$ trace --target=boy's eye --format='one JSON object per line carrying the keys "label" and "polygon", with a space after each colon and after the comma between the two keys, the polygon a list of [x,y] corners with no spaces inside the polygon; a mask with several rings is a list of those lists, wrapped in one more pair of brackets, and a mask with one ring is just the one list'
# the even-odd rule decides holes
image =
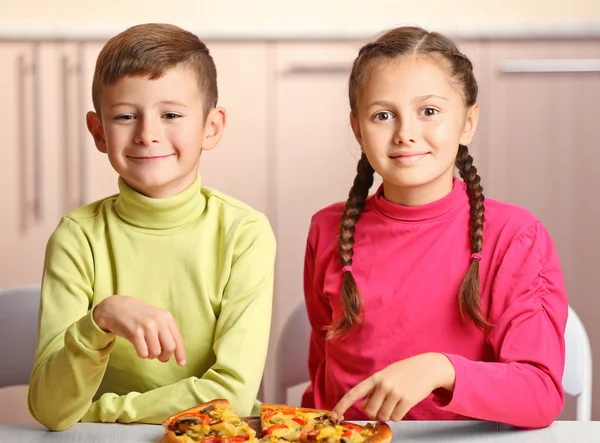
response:
{"label": "boy's eye", "polygon": [[129,114],[124,114],[126,115],[120,115],[116,117],[116,119],[121,120],[131,120],[135,118],[133,115]]}
{"label": "boy's eye", "polygon": [[428,117],[436,115],[439,111],[437,109],[430,107],[425,107],[427,108],[423,108],[420,112],[422,115]]}
{"label": "boy's eye", "polygon": [[393,115],[389,112],[385,111],[381,111],[381,112],[376,113],[373,118],[374,120],[378,122],[382,122],[387,121],[393,119]]}
{"label": "boy's eye", "polygon": [[176,119],[180,117],[180,115],[175,113],[166,113],[165,115],[164,113],[164,118],[169,119]]}

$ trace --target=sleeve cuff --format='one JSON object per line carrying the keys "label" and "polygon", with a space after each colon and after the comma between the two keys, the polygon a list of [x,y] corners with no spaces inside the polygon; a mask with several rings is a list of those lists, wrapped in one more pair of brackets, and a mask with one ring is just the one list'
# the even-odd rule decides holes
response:
{"label": "sleeve cuff", "polygon": [[113,333],[103,331],[95,322],[93,319],[93,315],[94,307],[90,312],[76,323],[76,329],[78,338],[82,345],[91,350],[104,350],[114,342],[116,335]]}
{"label": "sleeve cuff", "polygon": [[449,359],[455,370],[456,371],[454,392],[450,392],[444,389],[439,389],[434,391],[433,402],[439,409],[453,411],[462,402],[465,395],[465,390],[468,382],[467,379],[467,371],[464,362],[464,357],[457,355],[443,353]]}

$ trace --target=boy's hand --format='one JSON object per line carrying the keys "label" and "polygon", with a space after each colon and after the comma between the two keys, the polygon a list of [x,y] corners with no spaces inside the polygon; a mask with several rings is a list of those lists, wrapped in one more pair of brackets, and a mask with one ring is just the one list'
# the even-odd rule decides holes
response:
{"label": "boy's hand", "polygon": [[424,399],[435,389],[444,388],[453,393],[456,374],[453,365],[447,357],[438,353],[424,353],[392,364],[361,382],[345,394],[332,411],[332,418],[337,419],[343,416],[344,412],[357,401],[363,398],[365,399],[360,406],[371,420],[400,421],[411,408]]}
{"label": "boy's hand", "polygon": [[139,357],[152,359],[157,358],[163,362],[167,362],[174,353],[177,363],[181,366],[185,365],[185,352],[181,335],[170,312],[153,306],[133,297],[114,295],[105,299],[96,306],[93,312],[93,319],[100,328],[107,332],[111,332],[126,339],[132,343]]}

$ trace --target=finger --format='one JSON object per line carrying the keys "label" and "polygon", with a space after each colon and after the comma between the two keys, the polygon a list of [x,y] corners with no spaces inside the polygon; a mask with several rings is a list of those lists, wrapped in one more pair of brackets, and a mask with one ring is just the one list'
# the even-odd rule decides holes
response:
{"label": "finger", "polygon": [[401,401],[401,397],[395,390],[389,392],[384,401],[380,407],[378,413],[376,414],[376,418],[381,421],[389,421],[396,408]]}
{"label": "finger", "polygon": [[175,358],[180,367],[186,365],[186,358],[183,340],[179,331],[173,319],[172,321],[168,323],[171,334],[174,340],[175,345],[174,352]]}
{"label": "finger", "polygon": [[372,377],[369,377],[357,385],[345,394],[332,411],[332,419],[336,420],[344,414],[354,403],[367,395],[374,387],[374,381]]}
{"label": "finger", "polygon": [[399,421],[403,419],[408,412],[412,407],[413,405],[409,404],[411,403],[405,400],[406,399],[401,399],[397,404],[390,418],[393,421]]}
{"label": "finger", "polygon": [[148,348],[148,358],[153,359],[157,357],[161,354],[161,348],[160,341],[158,335],[158,331],[154,328],[147,328],[146,331],[145,337]]}
{"label": "finger", "polygon": [[162,362],[166,362],[170,359],[173,354],[175,347],[175,341],[168,325],[163,325],[159,330],[158,339],[159,337],[161,352],[159,356],[158,355],[158,360]]}
{"label": "finger", "polygon": [[149,353],[145,337],[144,331],[140,328],[132,337],[130,341],[133,345],[137,353],[140,358],[147,358]]}
{"label": "finger", "polygon": [[387,397],[388,393],[381,385],[377,385],[371,393],[370,397],[368,401],[363,409],[368,417],[373,420],[376,419],[380,409]]}
{"label": "finger", "polygon": [[364,411],[374,391],[373,389],[363,400],[359,405],[359,408]]}

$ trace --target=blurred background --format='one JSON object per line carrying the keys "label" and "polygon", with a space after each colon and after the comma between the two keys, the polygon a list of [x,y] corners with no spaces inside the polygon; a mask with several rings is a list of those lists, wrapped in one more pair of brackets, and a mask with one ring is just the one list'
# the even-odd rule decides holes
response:
{"label": "blurred background", "polygon": [[[65,212],[117,192],[116,176],[105,157],[96,150],[85,126],[85,113],[91,109],[91,83],[96,57],[106,40],[131,25],[147,22],[171,22],[195,33],[209,45],[218,69],[220,104],[229,111],[229,124],[219,148],[204,154],[200,168],[204,183],[240,199],[268,215],[279,241],[271,347],[266,369],[265,400],[272,400],[273,387],[269,380],[274,364],[274,352],[281,330],[293,307],[302,301],[302,274],[305,240],[311,215],[324,206],[346,198],[360,153],[348,124],[347,76],[359,47],[390,27],[415,24],[453,37],[473,62],[480,87],[481,124],[471,149],[487,196],[526,206],[540,218],[553,236],[564,270],[571,305],[580,316],[589,334],[596,365],[593,418],[600,421],[600,321],[600,240],[599,227],[600,155],[600,4],[597,0],[506,0],[499,2],[465,0],[420,2],[392,0],[214,1],[83,1],[0,0],[0,132],[1,136],[0,289],[40,282],[46,240]],[[574,419],[574,403],[568,399],[562,419]],[[5,413],[18,413],[19,407],[9,401]],[[298,402],[299,387],[289,402]]]}

